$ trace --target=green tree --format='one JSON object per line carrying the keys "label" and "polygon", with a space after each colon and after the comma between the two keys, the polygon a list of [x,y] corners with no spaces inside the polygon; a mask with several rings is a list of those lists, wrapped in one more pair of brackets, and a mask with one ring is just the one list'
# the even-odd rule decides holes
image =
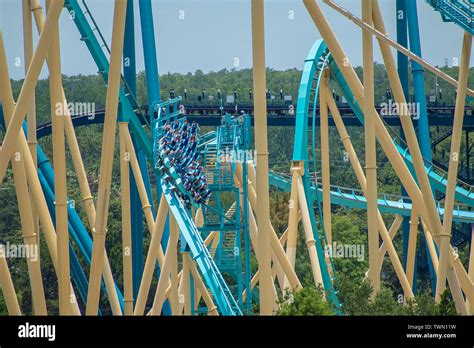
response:
{"label": "green tree", "polygon": [[282,316],[322,316],[333,315],[335,314],[330,303],[323,298],[323,292],[321,289],[317,289],[313,286],[309,286],[302,289],[303,290],[289,292],[280,299],[279,303],[279,307],[275,314]]}

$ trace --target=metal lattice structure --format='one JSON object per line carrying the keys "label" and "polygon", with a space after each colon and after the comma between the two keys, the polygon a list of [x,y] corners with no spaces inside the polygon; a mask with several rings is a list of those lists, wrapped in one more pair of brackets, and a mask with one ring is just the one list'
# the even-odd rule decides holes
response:
{"label": "metal lattice structure", "polygon": [[[250,155],[251,129],[249,116],[224,114],[217,130],[200,135],[197,148],[210,194],[205,203],[185,204],[179,176],[170,161],[159,165],[157,149],[162,138],[160,127],[168,121],[184,122],[179,97],[161,101],[151,0],[139,0],[139,8],[145,61],[148,113],[137,103],[136,90],[134,1],[116,0],[110,48],[85,0],[47,0],[45,10],[38,0],[23,0],[23,34],[26,75],[18,98],[14,101],[3,39],[0,31],[0,110],[5,130],[0,151],[0,179],[4,179],[11,162],[25,246],[38,247],[39,234],[45,239],[57,278],[60,315],[97,315],[110,309],[113,315],[233,315],[252,314],[252,303],[259,301],[261,314],[272,314],[277,308],[278,294],[303,288],[295,269],[299,224],[301,220],[314,282],[326,290],[326,300],[340,305],[333,283],[338,274],[329,251],[332,245],[331,205],[367,210],[369,263],[366,279],[377,293],[380,288],[382,263],[387,253],[407,300],[416,294],[415,260],[417,235],[421,229],[427,247],[434,295],[437,302],[448,284],[459,314],[474,314],[474,252],[471,244],[467,270],[455,250],[453,221],[468,227],[461,240],[466,244],[474,218],[474,193],[471,186],[458,179],[458,162],[466,98],[474,95],[467,85],[472,39],[472,0],[428,1],[447,21],[453,22],[465,31],[457,81],[421,58],[416,1],[397,1],[397,41],[387,35],[377,0],[362,0],[362,19],[330,0],[322,2],[363,29],[363,82],[359,79],[316,0],[302,0],[322,38],[315,43],[305,61],[298,96],[292,163],[289,174],[268,171],[268,152],[263,0],[252,0],[252,28],[255,158]],[[107,86],[106,106],[98,120],[74,122],[68,109],[54,106],[68,105],[62,84],[58,19],[63,9],[68,11]],[[454,122],[446,137],[451,137],[451,156],[447,171],[433,164],[423,77],[424,68],[457,88]],[[404,140],[382,118],[374,104],[373,50],[374,36],[380,47],[394,99],[400,105],[407,105],[408,63],[411,59],[413,87],[421,110],[416,130],[407,107],[399,110]],[[121,229],[123,257],[123,289],[116,285],[106,247],[115,146],[120,148]],[[74,127],[103,122],[98,189],[92,191]],[[361,189],[330,185],[329,120],[331,116]],[[52,162],[36,141],[50,133],[36,128],[35,90],[42,67],[46,62],[50,82]],[[365,131],[365,168],[361,165],[331,91],[335,87],[342,94]],[[380,145],[405,189],[399,196],[379,194],[377,187],[376,140]],[[269,185],[290,193],[288,228],[279,236],[270,222]],[[34,315],[48,315],[40,260],[27,259]],[[15,316],[28,310],[20,308],[6,257],[0,257],[0,283],[9,313]],[[85,217],[81,216],[67,195],[66,156],[71,156]],[[404,260],[399,256],[392,240],[399,229],[403,228]],[[146,251],[143,235],[143,218],[151,240]],[[392,226],[386,226],[381,214],[393,215]],[[33,21],[40,35],[33,48]],[[251,257],[258,259],[258,271],[252,274]],[[321,168],[317,168],[316,149],[321,149]],[[391,48],[398,50],[398,67],[393,58]],[[315,130],[319,129],[320,144],[315,143]],[[318,109],[321,127],[314,125]],[[133,64],[122,64],[126,56]],[[440,192],[445,199],[435,199]],[[89,274],[81,265],[87,263]]]}

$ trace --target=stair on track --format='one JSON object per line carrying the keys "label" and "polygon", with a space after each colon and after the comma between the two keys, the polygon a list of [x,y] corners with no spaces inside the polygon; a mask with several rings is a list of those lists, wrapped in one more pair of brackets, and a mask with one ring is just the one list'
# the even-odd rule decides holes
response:
{"label": "stair on track", "polygon": [[426,0],[427,3],[433,7],[436,11],[440,13],[442,18],[444,22],[452,22],[459,26],[464,30],[470,32],[472,36],[474,33],[474,0]]}

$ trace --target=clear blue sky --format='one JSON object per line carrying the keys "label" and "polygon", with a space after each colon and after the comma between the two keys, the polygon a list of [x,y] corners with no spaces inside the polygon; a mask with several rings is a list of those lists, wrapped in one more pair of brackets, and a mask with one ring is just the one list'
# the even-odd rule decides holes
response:
{"label": "clear blue sky", "polygon": [[[157,48],[160,74],[171,72],[188,73],[199,69],[206,71],[233,68],[234,61],[237,57],[241,68],[251,67],[251,37],[250,0],[153,0]],[[290,68],[301,68],[305,57],[313,42],[320,37],[301,0],[265,0],[266,30],[266,57],[267,66],[279,70]],[[452,60],[460,55],[462,36],[462,30],[452,23],[443,23],[439,14],[426,4],[424,0],[416,0],[418,5],[423,56],[434,65],[443,65],[447,57],[451,65]],[[65,10],[60,19],[63,73],[68,75],[79,74],[95,74],[97,69],[83,42],[79,41],[79,33]],[[21,0],[0,0],[0,26],[5,40],[11,75],[14,79],[24,78],[24,68],[15,66],[14,62],[16,57],[23,57],[22,46]],[[353,64],[360,65],[362,58],[360,29],[327,6],[321,5],[337,36]],[[88,0],[88,4],[106,38],[110,42],[112,26],[113,8],[113,0]],[[395,39],[395,0],[379,0],[388,32]],[[138,0],[135,0],[137,55],[138,70],[144,70],[138,10]],[[360,0],[335,0],[340,4],[353,12],[360,17]],[[380,62],[381,58],[377,47],[375,59]],[[47,74],[44,68],[42,76]]]}

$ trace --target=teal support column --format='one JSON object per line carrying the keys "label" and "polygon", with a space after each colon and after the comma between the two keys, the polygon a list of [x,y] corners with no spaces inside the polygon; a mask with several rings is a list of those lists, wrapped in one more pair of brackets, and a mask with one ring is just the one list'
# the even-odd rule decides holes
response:
{"label": "teal support column", "polygon": [[136,98],[136,58],[135,49],[134,10],[134,1],[127,1],[127,8],[125,30],[124,38],[123,61],[124,79],[129,88],[129,90]]}
{"label": "teal support column", "polygon": [[[405,48],[408,48],[408,32],[407,21],[406,0],[396,0],[396,12],[397,42]],[[398,73],[406,100],[409,100],[409,90],[408,67],[408,57],[397,50],[397,61]],[[404,217],[402,223],[403,258],[403,263],[406,270],[407,255],[410,226],[410,217]],[[417,289],[416,283],[417,275],[417,261],[415,258],[415,266],[413,278],[413,290],[416,295]],[[401,196],[408,196],[404,187],[401,188]],[[400,128],[400,135],[405,140],[402,126]]]}
{"label": "teal support column", "polygon": [[[161,102],[160,92],[160,88],[156,47],[154,33],[153,13],[151,0],[139,0],[140,19],[141,25],[143,50],[144,56],[146,82],[148,105],[150,112],[150,124],[154,124],[153,119],[153,113],[154,103]],[[155,178],[157,190],[158,202],[162,192],[160,183],[160,179],[157,175]],[[169,224],[167,219],[164,231],[163,240],[167,241],[169,234]],[[153,133],[156,130],[152,129]]]}
{"label": "teal support column", "polygon": [[[424,158],[430,161],[432,160],[430,133],[427,111],[425,87],[424,84],[424,71],[421,65],[414,61],[411,61],[412,74],[415,97],[415,101],[418,111],[418,121],[417,134],[421,152]],[[417,1],[406,1],[406,7],[409,36],[410,50],[415,54],[422,58],[420,35],[419,30],[417,8]],[[436,275],[430,257],[428,258],[431,282],[433,291],[435,291],[436,283]]]}
{"label": "teal support column", "polygon": [[140,17],[145,65],[147,88],[148,104],[151,108],[154,102],[158,102],[161,100],[160,95],[160,90],[158,68],[158,63],[156,51],[156,46],[154,34],[154,27],[151,0],[139,0]]}
{"label": "teal support column", "polygon": [[[141,204],[138,191],[133,173],[130,167],[130,196],[131,210],[130,214],[131,218],[132,238],[132,265],[133,295],[135,300],[137,296],[142,276],[144,263],[143,258],[143,213],[141,208]],[[124,40],[123,61],[124,77],[125,81],[129,88],[128,92],[136,96],[136,61],[135,46],[134,13],[134,5],[133,1],[128,1],[127,6],[125,33]],[[141,151],[133,133],[131,135],[134,146],[137,152]]]}
{"label": "teal support column", "polygon": [[251,288],[251,247],[249,223],[248,221],[249,217],[248,206],[248,188],[247,183],[248,173],[248,169],[246,164],[248,159],[247,154],[250,149],[251,132],[250,119],[249,115],[245,115],[243,128],[244,136],[244,164],[242,168],[243,205],[243,220],[244,242],[244,251],[245,273],[245,285],[246,293],[245,312],[247,315],[251,315],[253,296],[253,292]]}
{"label": "teal support column", "polygon": [[[425,87],[424,84],[424,70],[421,65],[414,61],[411,61],[412,72],[415,95],[415,100],[419,111],[417,133],[422,155],[431,162],[432,159],[430,137],[427,111]],[[407,1],[406,4],[409,35],[410,49],[413,53],[421,57],[421,47],[419,29],[418,25],[417,6],[416,1]]]}
{"label": "teal support column", "polygon": [[[406,4],[406,0],[396,0],[396,16],[397,20],[396,24],[397,28],[397,42],[401,45],[406,48],[408,47],[408,34],[407,21]],[[397,60],[398,72],[402,86],[403,91],[408,101],[409,95],[408,65],[408,57],[401,52],[397,51]]]}
{"label": "teal support column", "polygon": [[[151,0],[139,0],[139,8],[142,37],[142,42],[144,57],[146,82],[148,103],[150,114],[150,124],[154,124],[153,119],[153,106],[155,102],[161,102],[160,92],[160,88],[158,68],[158,62],[154,32],[153,10]],[[165,251],[169,237],[169,218],[167,217],[163,231],[162,246]],[[160,182],[160,178],[155,170],[155,180],[158,203],[162,194],[162,190]],[[166,301],[163,307],[163,313],[167,315],[171,315],[171,308],[168,300]],[[153,142],[153,136],[151,136],[151,142]],[[156,130],[152,129],[153,133]]]}

